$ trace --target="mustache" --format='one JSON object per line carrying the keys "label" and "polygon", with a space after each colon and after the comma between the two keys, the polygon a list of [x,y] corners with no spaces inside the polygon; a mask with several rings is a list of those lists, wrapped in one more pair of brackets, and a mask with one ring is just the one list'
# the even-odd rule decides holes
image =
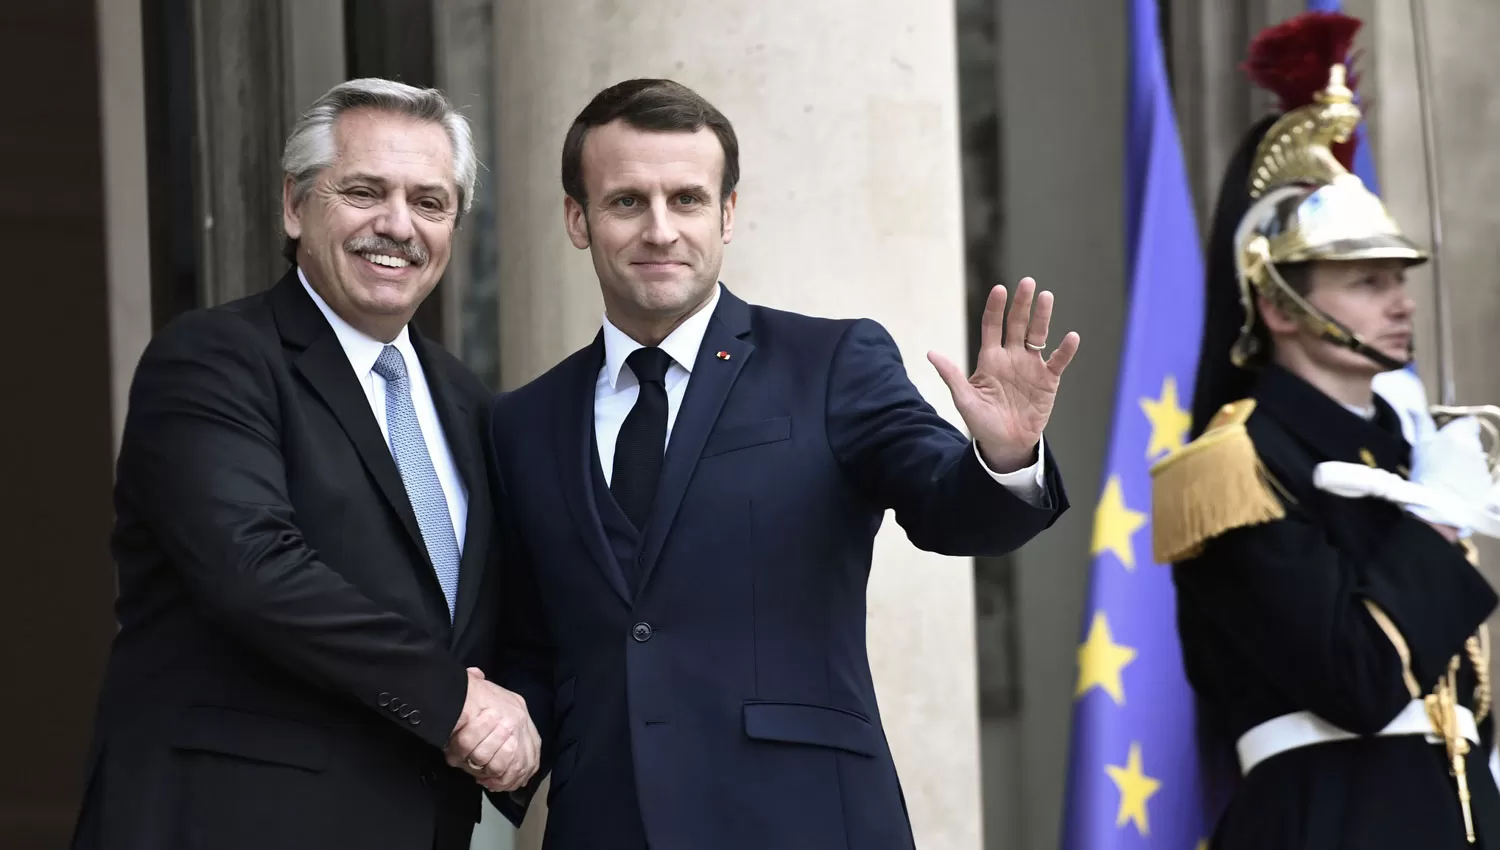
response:
{"label": "mustache", "polygon": [[429,259],[427,252],[420,244],[414,241],[399,242],[390,238],[378,236],[357,236],[345,242],[344,247],[349,253],[362,254],[369,253],[395,256],[406,260],[414,265],[424,265]]}

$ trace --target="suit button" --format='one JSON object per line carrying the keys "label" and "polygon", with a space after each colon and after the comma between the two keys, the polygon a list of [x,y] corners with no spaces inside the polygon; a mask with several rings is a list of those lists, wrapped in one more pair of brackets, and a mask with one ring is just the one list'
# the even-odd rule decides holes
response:
{"label": "suit button", "polygon": [[437,776],[435,772],[431,770],[424,770],[420,776],[420,782],[423,787],[433,787],[437,782]]}
{"label": "suit button", "polygon": [[421,721],[420,710],[414,710],[407,719],[412,726],[419,726]]}
{"label": "suit button", "polygon": [[638,642],[645,642],[651,639],[653,633],[653,629],[648,623],[642,622],[634,625],[632,632],[632,637]]}
{"label": "suit button", "polygon": [[386,692],[381,692],[378,697],[378,702],[379,706],[384,707],[388,706],[391,702],[392,696]]}
{"label": "suit button", "polygon": [[409,717],[414,711],[409,705],[404,705],[398,715],[404,719]]}
{"label": "suit button", "polygon": [[400,708],[404,705],[404,702],[398,699],[393,698],[388,706],[391,711],[395,712],[399,712]]}

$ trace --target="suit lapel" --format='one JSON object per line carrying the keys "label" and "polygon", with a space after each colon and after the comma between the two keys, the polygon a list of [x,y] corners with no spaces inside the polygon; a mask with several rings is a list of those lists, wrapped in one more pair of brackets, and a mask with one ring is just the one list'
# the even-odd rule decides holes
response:
{"label": "suit lapel", "polygon": [[751,329],[748,305],[725,288],[698,351],[685,396],[673,426],[656,495],[645,531],[642,574],[638,593],[648,583],[667,535],[678,511],[707,439],[731,390],[755,347],[745,339]]}
{"label": "suit lapel", "polygon": [[419,358],[449,447],[467,492],[467,513],[465,537],[463,542],[452,639],[456,645],[473,611],[486,566],[485,555],[489,546],[488,534],[492,517],[486,466],[481,462],[475,414],[464,400],[458,398],[441,364],[432,357],[427,341],[412,329],[411,340]]}
{"label": "suit lapel", "polygon": [[333,413],[354,446],[362,462],[397,515],[425,563],[427,558],[419,527],[394,459],[374,417],[368,400],[336,335],[303,289],[294,269],[272,290],[271,301],[284,342],[300,351],[293,358],[293,364]]}
{"label": "suit lapel", "polygon": [[572,517],[586,547],[614,590],[629,605],[633,598],[618,563],[613,556],[598,512],[593,490],[593,460],[595,452],[594,416],[594,393],[599,371],[605,361],[602,331],[591,345],[570,358],[570,368],[563,373],[563,389],[559,396],[558,414],[560,422],[556,430],[556,455],[560,461],[561,482]]}

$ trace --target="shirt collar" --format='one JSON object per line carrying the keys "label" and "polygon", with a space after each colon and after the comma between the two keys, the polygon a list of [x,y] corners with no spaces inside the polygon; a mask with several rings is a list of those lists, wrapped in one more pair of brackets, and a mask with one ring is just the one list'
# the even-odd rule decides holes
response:
{"label": "shirt collar", "polygon": [[[300,282],[331,326],[357,375],[362,379],[372,371],[375,363],[382,352],[385,344],[356,329],[334,311],[310,285],[300,266],[297,271]],[[406,360],[410,372],[416,360],[415,350],[411,346],[408,327],[404,326],[392,344],[396,346]]]}
{"label": "shirt collar", "polygon": [[[690,374],[720,296],[721,287],[716,283],[710,300],[704,307],[684,321],[663,340],[659,347],[669,355],[674,362]],[[619,377],[629,355],[644,346],[631,338],[613,324],[606,314],[602,320],[605,351],[605,365],[611,389],[616,389]]]}

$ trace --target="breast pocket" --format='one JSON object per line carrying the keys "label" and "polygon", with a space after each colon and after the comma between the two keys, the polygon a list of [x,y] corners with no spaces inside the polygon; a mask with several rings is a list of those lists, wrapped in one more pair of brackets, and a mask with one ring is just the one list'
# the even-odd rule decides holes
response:
{"label": "breast pocket", "polygon": [[721,425],[709,436],[701,456],[705,458],[753,447],[787,440],[791,437],[792,429],[791,416],[782,416],[749,423]]}

